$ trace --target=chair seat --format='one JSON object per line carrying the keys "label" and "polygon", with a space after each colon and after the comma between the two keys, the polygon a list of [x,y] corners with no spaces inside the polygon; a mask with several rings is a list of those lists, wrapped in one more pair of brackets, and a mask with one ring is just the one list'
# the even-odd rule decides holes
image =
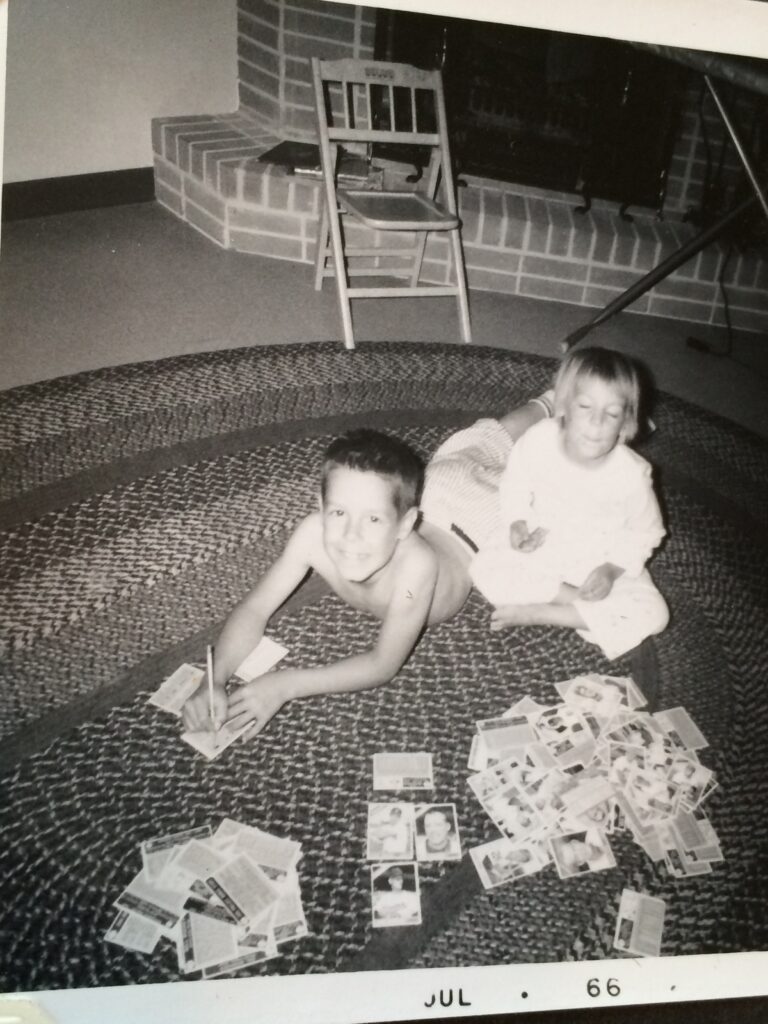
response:
{"label": "chair seat", "polygon": [[445,209],[442,205],[421,194],[411,192],[354,190],[337,189],[337,194],[344,208],[366,226],[381,230],[450,230],[459,226],[459,218]]}

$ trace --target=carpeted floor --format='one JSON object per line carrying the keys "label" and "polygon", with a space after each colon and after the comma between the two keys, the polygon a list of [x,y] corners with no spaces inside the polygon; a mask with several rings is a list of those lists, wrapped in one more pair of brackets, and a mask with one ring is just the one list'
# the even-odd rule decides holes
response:
{"label": "carpeted floor", "polygon": [[[765,681],[768,664],[768,445],[746,432],[669,396],[660,396],[653,414],[659,430],[641,449],[656,465],[670,533],[652,568],[674,614],[671,625],[640,658],[610,664],[573,634],[541,627],[491,635],[486,605],[474,595],[455,621],[430,630],[395,682],[378,690],[296,703],[286,708],[256,743],[235,745],[210,765],[179,741],[176,722],[144,705],[148,695],[181,660],[199,660],[228,610],[278,551],[292,525],[313,506],[321,451],[335,433],[362,422],[398,432],[426,456],[448,432],[482,414],[502,413],[548,384],[554,362],[492,349],[388,342],[345,352],[336,344],[233,350],[81,374],[6,392],[0,414],[3,660],[0,681],[0,759],[2,802],[0,990],[20,990],[178,980],[174,950],[166,946],[150,958],[103,943],[115,897],[137,870],[141,840],[229,816],[302,841],[301,881],[311,934],[259,969],[261,973],[321,972],[408,966],[450,966],[608,957],[622,887],[639,887],[668,901],[663,955],[768,949],[766,825],[768,750]],[[389,749],[426,749],[435,753],[436,799],[456,802],[465,849],[493,837],[492,827],[466,786],[466,760],[475,720],[501,710],[525,693],[552,703],[552,683],[580,671],[607,669],[638,674],[662,706],[685,705],[711,743],[702,758],[721,782],[707,806],[727,857],[710,876],[675,882],[631,843],[616,842],[617,869],[562,882],[552,870],[486,895],[468,863],[423,868],[424,927],[372,934],[364,840],[372,753]],[[309,666],[370,644],[377,624],[312,586],[281,613],[270,633],[290,648],[289,663]]]}

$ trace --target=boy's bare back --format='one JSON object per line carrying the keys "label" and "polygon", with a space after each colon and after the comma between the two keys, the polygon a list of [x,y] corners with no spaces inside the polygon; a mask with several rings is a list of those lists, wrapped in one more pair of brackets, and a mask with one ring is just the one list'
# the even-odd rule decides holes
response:
{"label": "boy's bare back", "polygon": [[447,620],[457,614],[467,599],[472,585],[467,570],[470,557],[452,537],[433,524],[423,523],[399,542],[390,560],[371,578],[358,583],[343,576],[324,548],[321,512],[309,514],[297,529],[294,538],[305,558],[307,566],[318,573],[338,596],[352,607],[371,614],[381,620],[385,619],[395,595],[405,593],[418,607],[426,597],[426,592],[432,592],[426,624],[430,625]]}

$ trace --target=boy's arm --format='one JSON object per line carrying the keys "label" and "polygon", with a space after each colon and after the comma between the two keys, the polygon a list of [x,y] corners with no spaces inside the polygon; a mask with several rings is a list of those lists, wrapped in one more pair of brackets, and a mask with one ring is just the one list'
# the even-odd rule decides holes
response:
{"label": "boy's arm", "polygon": [[375,645],[368,651],[347,657],[328,665],[304,669],[287,669],[271,672],[239,688],[230,701],[230,724],[234,729],[253,721],[252,737],[260,732],[283,704],[290,700],[319,694],[340,693],[370,689],[390,681],[398,672],[410,654],[427,622],[437,580],[437,566],[433,552],[420,552],[418,558],[397,581]]}
{"label": "boy's arm", "polygon": [[217,722],[211,724],[208,701],[207,675],[202,681],[198,689],[187,702],[182,713],[185,727],[192,730],[216,728],[227,717],[228,705],[223,686],[246,657],[260,641],[271,616],[303,581],[311,567],[311,552],[319,541],[319,527],[316,515],[311,515],[301,522],[289,539],[282,553],[261,577],[256,585],[235,607],[227,618],[215,647],[214,678],[214,703]]}

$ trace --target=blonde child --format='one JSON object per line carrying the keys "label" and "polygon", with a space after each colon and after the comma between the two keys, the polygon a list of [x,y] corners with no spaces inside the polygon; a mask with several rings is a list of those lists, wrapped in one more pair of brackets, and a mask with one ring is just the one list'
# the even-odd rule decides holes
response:
{"label": "blonde child", "polygon": [[490,628],[497,630],[519,624],[547,624],[574,628],[613,660],[666,627],[669,611],[644,565],[665,534],[652,482],[650,465],[627,446],[637,433],[640,386],[636,367],[621,354],[598,348],[573,349],[562,363],[555,381],[554,417],[534,424],[513,445],[499,485],[501,511],[508,528],[508,542],[481,549],[469,568],[474,583],[495,607]]}

